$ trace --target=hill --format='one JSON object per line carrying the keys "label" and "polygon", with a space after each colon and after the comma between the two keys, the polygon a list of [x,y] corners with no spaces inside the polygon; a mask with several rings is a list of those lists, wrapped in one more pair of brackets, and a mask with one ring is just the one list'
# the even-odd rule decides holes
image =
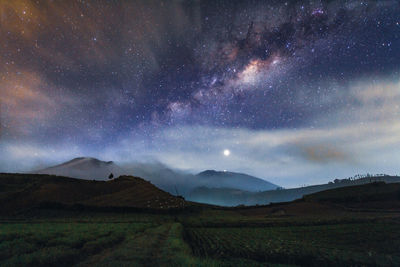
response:
{"label": "hill", "polygon": [[93,181],[48,175],[26,174],[12,174],[2,173],[0,177],[0,212],[10,212],[39,206],[45,203],[53,203],[63,205],[80,205],[94,207],[122,207],[146,209],[174,209],[186,207],[187,203],[183,199],[174,196],[157,188],[149,182],[138,177],[128,176],[120,176],[119,178],[108,181]]}
{"label": "hill", "polygon": [[328,190],[304,196],[303,199],[308,202],[331,203],[339,204],[347,207],[358,208],[365,208],[388,209],[395,208],[400,209],[400,183],[394,183],[388,184],[384,182],[373,182],[368,184],[345,187]]}
{"label": "hill", "polygon": [[371,182],[373,183],[345,187],[326,190],[311,194],[306,195],[302,198],[294,201],[289,202],[275,203],[267,205],[231,208],[243,215],[250,216],[274,216],[283,217],[297,216],[303,218],[308,216],[322,218],[338,218],[342,217],[348,220],[356,220],[364,217],[364,215],[369,216],[377,213],[394,214],[398,214],[400,207],[400,183]]}
{"label": "hill", "polygon": [[196,175],[197,178],[199,178],[201,184],[210,188],[230,188],[243,190],[245,191],[256,192],[268,190],[273,190],[279,187],[274,184],[259,178],[245,174],[241,173],[232,172],[224,171],[206,170]]}
{"label": "hill", "polygon": [[236,190],[231,188],[212,188],[202,187],[194,189],[188,196],[187,199],[193,201],[206,203],[216,205],[232,206],[243,205],[251,206],[252,205],[263,205],[271,203],[283,202],[287,202],[302,198],[304,196],[326,190],[351,186],[358,185],[368,184],[372,182],[399,183],[400,181],[400,177],[387,175],[383,176],[374,176],[353,180],[345,179],[332,182],[325,184],[309,186],[297,188],[269,190],[261,192],[252,192],[240,190]]}
{"label": "hill", "polygon": [[124,174],[124,170],[113,162],[111,161],[102,161],[95,158],[87,157],[79,157],[71,160],[58,165],[39,170],[34,171],[31,173],[42,174],[47,174],[54,175],[71,177],[85,179],[106,180],[112,172],[115,178],[123,174]]}

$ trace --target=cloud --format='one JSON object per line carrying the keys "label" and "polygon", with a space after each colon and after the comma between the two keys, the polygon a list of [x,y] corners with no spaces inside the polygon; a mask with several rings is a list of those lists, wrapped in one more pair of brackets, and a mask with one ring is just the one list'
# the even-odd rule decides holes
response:
{"label": "cloud", "polygon": [[[339,126],[315,129],[257,130],[230,128],[220,128],[200,126],[174,127],[154,133],[154,139],[146,143],[137,142],[134,138],[126,137],[113,147],[106,150],[105,154],[117,160],[127,161],[131,160],[136,161],[145,158],[154,158],[170,166],[195,172],[207,169],[214,169],[247,172],[285,186],[294,186],[306,181],[310,183],[318,183],[325,182],[335,177],[344,177],[353,175],[359,172],[385,172],[398,173],[397,163],[400,157],[396,152],[400,149],[399,120],[388,122],[372,122],[363,125]],[[229,157],[223,156],[223,149],[230,149],[231,153]]]}
{"label": "cloud", "polygon": [[355,83],[351,88],[350,94],[357,102],[360,108],[355,109],[354,116],[357,116],[357,119],[361,121],[384,120],[389,120],[399,118],[400,112],[400,81],[398,79],[389,79],[378,81],[371,79],[364,81]]}
{"label": "cloud", "polygon": [[[398,101],[399,82],[383,80],[367,87],[368,82],[349,88],[349,94],[360,103],[351,107],[351,113],[346,106],[324,117],[330,123],[325,125],[322,122],[318,128],[300,127],[296,129],[258,130],[237,127],[233,128],[198,125],[177,125],[165,128],[154,127],[145,124],[129,133],[122,134],[111,142],[96,147],[82,146],[70,146],[71,142],[62,142],[62,146],[49,142],[44,145],[32,142],[2,142],[2,158],[8,158],[2,162],[2,170],[16,169],[19,164],[25,169],[40,163],[51,162],[58,163],[79,156],[93,156],[105,160],[112,160],[122,164],[128,164],[132,162],[144,162],[159,161],[171,167],[196,172],[206,169],[226,170],[245,172],[266,179],[283,186],[296,186],[306,183],[313,184],[366,172],[377,173],[399,173],[398,163],[400,159],[400,119],[393,110]],[[47,97],[39,95],[37,101],[47,103]],[[229,157],[223,155],[225,148],[232,152]],[[362,116],[369,119],[359,121]],[[14,94],[7,97],[13,100]],[[34,97],[28,94],[24,97]]]}
{"label": "cloud", "polygon": [[[45,162],[59,163],[77,156],[93,156],[105,160],[113,160],[121,164],[128,164],[132,162],[150,162],[155,160],[163,163],[171,167],[193,172],[197,172],[206,169],[226,170],[245,172],[287,187],[296,186],[306,183],[312,184],[326,182],[334,178],[351,176],[358,173],[374,172],[398,173],[398,163],[400,159],[398,152],[400,148],[400,122],[395,120],[390,122],[379,122],[353,126],[312,129],[282,130],[259,130],[219,128],[200,126],[174,127],[153,133],[155,137],[147,139],[140,138],[136,135],[127,136],[106,147],[97,150],[80,148],[66,145],[61,147],[53,146],[48,146],[44,148],[39,145],[19,144],[14,143],[3,146],[3,150],[10,164],[15,162],[14,167],[18,164],[27,168],[29,164],[34,165]],[[227,157],[223,155],[223,149],[230,149],[231,155]]]}
{"label": "cloud", "polygon": [[0,74],[0,86],[1,90],[0,99],[0,123],[2,127],[2,138],[5,134],[14,136],[23,135],[28,136],[38,129],[48,127],[56,120],[61,118],[61,113],[69,108],[80,106],[81,100],[67,93],[59,94],[60,89],[55,89],[55,87],[40,75],[38,73],[23,70],[17,71],[11,68],[9,72]]}
{"label": "cloud", "polygon": [[[6,109],[8,114],[16,119],[25,120],[37,119],[39,120],[44,119],[47,115],[51,115],[53,110],[56,108],[56,104],[52,100],[46,93],[42,91],[43,86],[43,82],[37,74],[31,73],[14,72],[7,75],[3,75],[0,84],[2,91],[0,97],[0,101],[4,109]],[[43,111],[48,111],[47,114]]]}
{"label": "cloud", "polygon": [[343,162],[345,163],[351,161],[347,154],[331,145],[319,144],[305,144],[297,143],[294,150],[296,154],[296,150],[299,152],[300,156],[309,161],[314,162],[319,164],[322,163]]}
{"label": "cloud", "polygon": [[83,150],[77,146],[72,144],[54,145],[49,145],[35,144],[27,142],[15,142],[9,141],[0,143],[0,172],[24,172],[42,168],[65,161],[87,154],[89,152]]}

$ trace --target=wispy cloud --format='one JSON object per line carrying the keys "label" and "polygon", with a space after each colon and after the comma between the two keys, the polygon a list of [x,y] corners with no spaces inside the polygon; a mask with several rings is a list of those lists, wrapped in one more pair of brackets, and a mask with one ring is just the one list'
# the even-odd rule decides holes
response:
{"label": "wispy cloud", "polygon": [[[172,167],[195,172],[207,169],[228,170],[246,172],[266,179],[283,186],[298,186],[305,183],[312,184],[325,182],[329,180],[366,172],[399,174],[400,148],[400,120],[396,113],[399,94],[399,83],[390,83],[385,81],[380,84],[350,88],[349,93],[360,102],[356,107],[352,106],[350,111],[345,106],[328,116],[332,124],[314,128],[283,129],[277,130],[255,130],[243,128],[227,128],[197,125],[175,126],[161,130],[142,128],[143,132],[137,131],[122,136],[109,144],[97,149],[72,146],[68,143],[58,146],[49,144],[44,148],[39,145],[15,143],[3,144],[1,158],[7,158],[8,163],[27,167],[42,162],[60,162],[78,156],[94,156],[104,160],[113,160],[120,163],[158,161]],[[230,149],[230,156],[224,156],[223,149]],[[8,170],[3,161],[2,170]],[[347,113],[346,121],[341,118]],[[366,116],[366,120],[361,120],[362,116]],[[379,114],[385,114],[382,118]]]}

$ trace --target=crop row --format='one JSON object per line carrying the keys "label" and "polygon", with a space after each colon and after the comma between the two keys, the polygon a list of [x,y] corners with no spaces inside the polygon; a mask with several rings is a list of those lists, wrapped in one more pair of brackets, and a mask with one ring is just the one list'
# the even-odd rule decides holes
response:
{"label": "crop row", "polygon": [[197,256],[220,258],[244,258],[256,260],[262,262],[271,262],[306,265],[370,265],[395,265],[400,263],[400,253],[394,248],[398,248],[400,244],[400,229],[398,225],[348,224],[350,225],[340,225],[297,227],[231,228],[186,228],[185,236]]}

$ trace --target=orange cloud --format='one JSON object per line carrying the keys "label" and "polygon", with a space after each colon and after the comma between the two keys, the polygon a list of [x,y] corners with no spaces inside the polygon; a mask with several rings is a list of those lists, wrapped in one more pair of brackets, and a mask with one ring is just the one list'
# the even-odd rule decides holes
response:
{"label": "orange cloud", "polygon": [[327,144],[303,144],[297,143],[296,146],[300,153],[302,157],[310,161],[318,163],[339,162],[344,162],[350,159],[347,154],[331,145]]}
{"label": "orange cloud", "polygon": [[26,131],[27,126],[34,125],[37,123],[43,123],[48,119],[56,115],[58,108],[57,104],[47,93],[47,85],[37,74],[28,72],[14,72],[6,74],[1,74],[0,85],[1,90],[0,99],[1,121],[7,124],[9,129],[16,131]]}

